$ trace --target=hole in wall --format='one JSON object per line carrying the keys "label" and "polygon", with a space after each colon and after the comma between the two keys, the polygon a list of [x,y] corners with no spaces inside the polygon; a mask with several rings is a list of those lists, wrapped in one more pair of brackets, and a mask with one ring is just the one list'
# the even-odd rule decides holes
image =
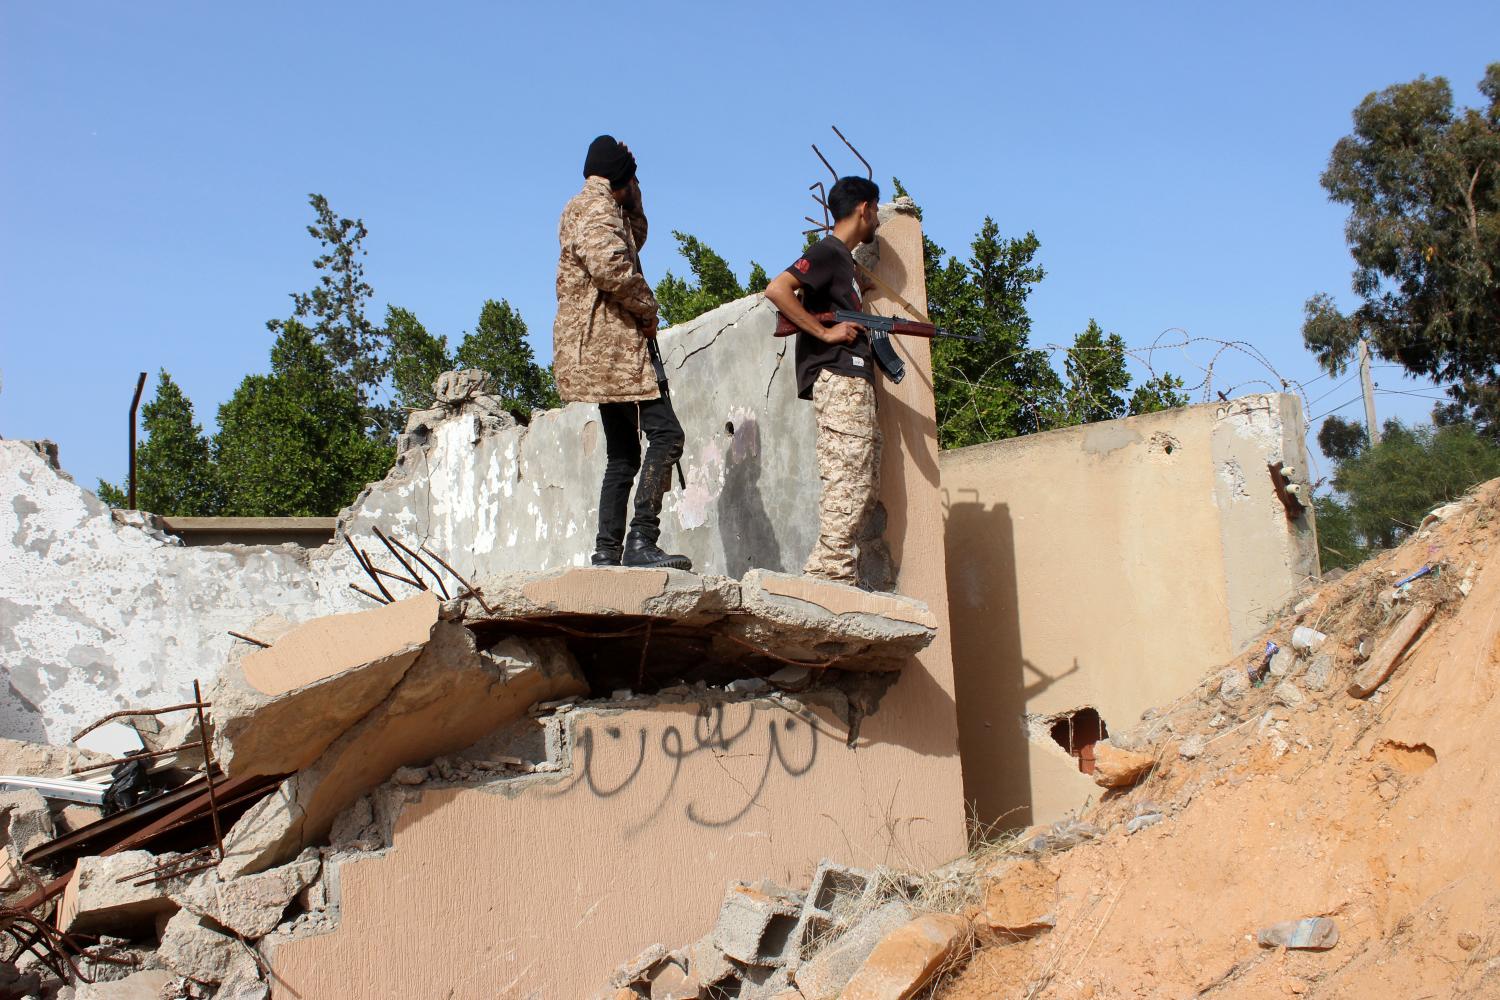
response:
{"label": "hole in wall", "polygon": [[1077,760],[1080,772],[1091,775],[1094,771],[1094,744],[1108,737],[1107,725],[1097,711],[1089,706],[1069,713],[1056,717],[1049,727],[1050,736],[1062,749]]}
{"label": "hole in wall", "polygon": [[732,436],[734,434],[735,430],[734,424],[730,421],[726,421],[725,425],[725,429],[726,433]]}

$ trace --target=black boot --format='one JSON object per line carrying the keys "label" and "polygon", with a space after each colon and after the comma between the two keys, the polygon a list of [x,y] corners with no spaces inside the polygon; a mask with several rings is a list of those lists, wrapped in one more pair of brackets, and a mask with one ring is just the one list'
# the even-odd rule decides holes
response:
{"label": "black boot", "polygon": [[622,554],[622,549],[618,546],[599,546],[591,557],[591,565],[596,566],[621,566]]}
{"label": "black boot", "polygon": [[623,564],[628,567],[659,568],[670,568],[690,571],[692,567],[691,559],[684,555],[666,553],[657,546],[655,539],[632,530],[627,536],[624,547]]}

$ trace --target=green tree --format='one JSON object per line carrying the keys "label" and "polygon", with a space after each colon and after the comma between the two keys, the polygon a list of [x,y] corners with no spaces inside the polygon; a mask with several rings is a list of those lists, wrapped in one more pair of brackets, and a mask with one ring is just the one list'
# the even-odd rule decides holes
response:
{"label": "green tree", "polygon": [[1369,556],[1369,550],[1359,539],[1349,507],[1335,496],[1328,494],[1320,494],[1313,497],[1320,564],[1323,573],[1338,568],[1351,568]]}
{"label": "green tree", "polygon": [[393,460],[393,449],[371,440],[365,433],[365,414],[355,390],[345,381],[309,329],[293,318],[278,324],[279,334],[271,352],[271,374],[248,376],[219,412],[219,431],[212,442],[217,475],[224,501],[224,513],[236,516],[331,516],[352,502],[364,485],[383,476]]}
{"label": "green tree", "polygon": [[[1342,497],[1316,507],[1321,548],[1330,554],[1333,565],[1350,565],[1372,550],[1390,548],[1406,537],[1432,508],[1460,497],[1474,486],[1500,475],[1500,446],[1478,434],[1470,424],[1408,426],[1395,420],[1384,423],[1380,445],[1363,445],[1336,461],[1332,484]],[[1324,525],[1325,507],[1331,522]]]}
{"label": "green tree", "polygon": [[1317,437],[1320,450],[1332,461],[1337,464],[1347,462],[1357,456],[1367,443],[1368,435],[1364,426],[1359,423],[1345,420],[1337,416],[1329,416],[1321,425]]}
{"label": "green tree", "polygon": [[403,410],[428,408],[433,402],[433,385],[439,375],[453,367],[445,337],[431,335],[414,314],[403,308],[388,305],[384,326],[389,338],[393,388],[396,406]]}
{"label": "green tree", "polygon": [[1124,341],[1116,334],[1105,334],[1096,321],[1090,319],[1085,330],[1079,333],[1063,358],[1066,383],[1063,399],[1063,411],[1054,422],[1055,426],[1071,425],[1119,418],[1127,415],[1128,405],[1123,393],[1129,390],[1131,378],[1126,368]]}
{"label": "green tree", "polygon": [[540,367],[526,338],[527,326],[519,313],[504,299],[486,301],[482,307],[475,330],[464,337],[455,355],[458,367],[484,370],[491,376],[490,392],[507,400],[516,409],[528,417],[532,410],[561,406],[550,367]]}
{"label": "green tree", "polygon": [[[142,407],[141,416],[146,438],[136,449],[137,507],[164,516],[211,516],[218,513],[219,503],[208,440],[195,420],[192,403],[165,370],[160,370],[154,398]],[[101,480],[98,494],[109,506],[122,507],[128,502],[126,489]]]}
{"label": "green tree", "polygon": [[[977,343],[939,338],[932,345],[935,398],[941,447],[959,447],[1050,428],[1062,405],[1063,383],[1049,363],[1048,352],[1029,347],[1031,323],[1025,302],[1046,271],[1034,260],[1040,244],[1033,232],[1019,238],[1002,238],[993,219],[986,217],[972,244],[968,263],[949,256],[945,264],[927,260],[929,316],[936,325],[957,333],[979,335]],[[933,244],[929,251],[940,258],[943,249]]]}
{"label": "green tree", "polygon": [[[316,221],[306,229],[323,251],[313,261],[319,273],[318,286],[305,293],[293,293],[293,319],[303,320],[331,363],[336,383],[353,391],[361,409],[364,425],[378,441],[390,441],[401,422],[396,407],[379,400],[390,368],[390,331],[373,323],[365,313],[374,289],[364,278],[364,239],[369,234],[362,219],[350,219],[335,214],[323,194],[309,194]],[[290,320],[275,320],[266,324],[271,331],[279,333]]]}
{"label": "green tree", "polygon": [[1154,376],[1135,388],[1129,404],[1129,415],[1137,415],[1188,406],[1190,402],[1189,396],[1179,391],[1184,388],[1183,379],[1169,372]]}
{"label": "green tree", "polygon": [[693,280],[677,277],[669,269],[654,289],[664,326],[672,326],[687,322],[712,309],[750,294],[764,290],[770,279],[761,265],[752,260],[747,284],[741,285],[725,259],[696,237],[674,230],[672,234],[677,243],[680,254],[687,260]]}
{"label": "green tree", "polygon": [[1353,112],[1353,131],[1336,143],[1321,181],[1331,200],[1351,208],[1345,231],[1354,261],[1353,290],[1362,302],[1345,316],[1326,293],[1313,296],[1306,304],[1303,337],[1326,370],[1341,374],[1359,338],[1368,338],[1374,352],[1415,374],[1457,385],[1441,419],[1449,423],[1472,418],[1490,435],[1500,435],[1500,395],[1494,390],[1500,370],[1500,138],[1500,64],[1490,64],[1479,87],[1488,107],[1456,109],[1447,79],[1423,77],[1368,95]]}

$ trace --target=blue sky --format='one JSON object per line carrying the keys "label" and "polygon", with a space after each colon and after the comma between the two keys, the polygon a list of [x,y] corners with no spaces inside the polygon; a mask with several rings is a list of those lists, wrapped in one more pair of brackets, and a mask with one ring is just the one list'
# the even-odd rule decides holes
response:
{"label": "blue sky", "polygon": [[[929,234],[950,250],[962,250],[987,214],[1009,235],[1036,231],[1047,276],[1032,300],[1035,343],[1066,343],[1092,317],[1136,347],[1175,327],[1204,340],[1154,358],[1195,384],[1212,361],[1216,388],[1251,392],[1275,377],[1261,364],[1212,341],[1252,343],[1282,378],[1306,382],[1313,418],[1357,395],[1357,386],[1320,375],[1300,341],[1301,304],[1319,290],[1352,304],[1341,208],[1327,203],[1317,177],[1365,93],[1424,74],[1448,76],[1461,103],[1473,103],[1485,63],[1500,58],[1500,4],[1215,4],[714,4],[6,3],[0,17],[0,435],[58,440],[64,464],[84,485],[125,474],[127,409],[136,371],[166,368],[186,389],[206,425],[245,374],[268,366],[267,319],[288,314],[288,293],[314,284],[307,193],[323,192],[341,214],[364,217],[377,312],[398,303],[456,341],[489,297],[508,299],[527,319],[539,357],[549,360],[557,212],[577,187],[587,141],[610,131],[635,149],[654,237],[644,257],[649,276],[684,270],[667,233],[679,228],[704,238],[743,273],[753,257],[774,271],[796,255],[808,184],[822,173],[807,145],[838,148],[828,124],[837,122],[874,163],[879,182],[898,175],[924,206]],[[1431,400],[1382,391],[1381,414],[1424,420]],[[1381,390],[1422,390],[1387,367],[1376,371]]]}

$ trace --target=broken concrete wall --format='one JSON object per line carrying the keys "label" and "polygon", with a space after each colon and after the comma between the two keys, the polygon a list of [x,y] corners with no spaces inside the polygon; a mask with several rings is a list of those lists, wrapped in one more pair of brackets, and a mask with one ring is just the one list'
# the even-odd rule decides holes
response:
{"label": "broken concrete wall", "polygon": [[1091,706],[1113,731],[1128,729],[1146,707],[1164,702],[1253,638],[1303,581],[1318,571],[1312,513],[1290,521],[1266,465],[1281,461],[1307,483],[1303,415],[1295,396],[1266,394],[947,451],[941,457],[952,630],[967,799],[976,803],[980,821],[1012,826],[1054,821],[1098,790],[1048,732],[1053,718]]}
{"label": "broken concrete wall", "polygon": [[[370,608],[373,603],[348,588],[351,581],[373,589],[341,540],[311,551],[297,546],[186,545],[148,514],[112,513],[26,442],[0,440],[0,563],[0,736],[61,743],[89,721],[118,708],[183,701],[195,677],[208,683],[235,648],[227,629],[244,632],[269,613],[296,623],[323,615]],[[774,312],[761,296],[752,295],[660,335],[676,406],[688,437],[683,463],[689,487],[671,491],[664,506],[664,546],[690,555],[698,571],[738,576],[751,568],[798,571],[816,536],[817,481],[812,406],[794,397],[789,341],[773,339]],[[604,446],[595,406],[577,405],[537,414],[528,428],[461,409],[414,442],[385,481],[371,486],[340,519],[340,527],[388,568],[397,568],[370,531],[375,525],[415,546],[425,542],[467,577],[585,564],[593,546]],[[413,591],[389,582],[398,599]]]}

